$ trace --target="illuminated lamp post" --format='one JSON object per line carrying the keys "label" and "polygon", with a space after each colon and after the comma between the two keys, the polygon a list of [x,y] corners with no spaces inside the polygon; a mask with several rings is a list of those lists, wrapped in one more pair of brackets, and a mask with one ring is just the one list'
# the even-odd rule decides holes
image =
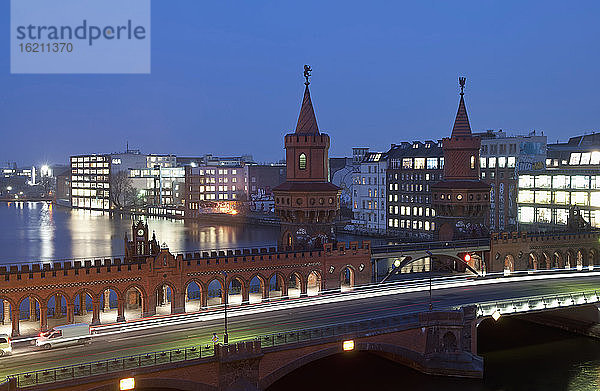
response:
{"label": "illuminated lamp post", "polygon": [[228,294],[227,273],[224,271],[220,272],[223,274],[224,278],[224,289],[225,293],[224,312],[224,344],[228,344],[228,325],[227,314]]}

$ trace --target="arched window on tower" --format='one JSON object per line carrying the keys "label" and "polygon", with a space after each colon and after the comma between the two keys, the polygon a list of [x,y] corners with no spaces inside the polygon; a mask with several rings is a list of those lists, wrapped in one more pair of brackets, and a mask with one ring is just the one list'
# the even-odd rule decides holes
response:
{"label": "arched window on tower", "polygon": [[473,154],[470,159],[470,165],[471,169],[475,169],[475,157]]}
{"label": "arched window on tower", "polygon": [[299,168],[300,170],[304,170],[306,169],[307,163],[306,155],[305,153],[301,153],[299,156]]}

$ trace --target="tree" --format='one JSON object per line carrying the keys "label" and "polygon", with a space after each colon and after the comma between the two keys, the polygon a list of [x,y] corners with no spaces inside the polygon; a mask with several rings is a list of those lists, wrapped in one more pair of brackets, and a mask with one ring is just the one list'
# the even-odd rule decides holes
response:
{"label": "tree", "polygon": [[127,171],[119,171],[112,175],[111,176],[110,184],[111,190],[110,192],[111,196],[111,201],[114,206],[119,209],[136,207],[139,203],[136,191],[132,184],[132,182],[128,175]]}

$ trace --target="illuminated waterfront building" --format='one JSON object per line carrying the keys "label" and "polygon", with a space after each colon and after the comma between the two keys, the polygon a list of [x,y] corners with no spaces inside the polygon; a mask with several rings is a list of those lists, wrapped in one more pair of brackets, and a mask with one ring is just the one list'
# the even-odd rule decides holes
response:
{"label": "illuminated waterfront building", "polygon": [[548,144],[548,149],[546,162],[546,170],[541,172],[532,170],[520,172],[518,178],[518,217],[520,230],[534,231],[574,229],[568,226],[570,215],[579,216],[593,228],[600,228],[600,133],[595,133],[588,135],[573,137],[566,143]]}
{"label": "illuminated waterfront building", "polygon": [[388,167],[388,154],[379,152],[368,152],[361,154],[362,160],[358,165],[358,172],[353,173],[352,196],[352,210],[353,214],[352,223],[358,230],[367,232],[386,233],[386,174]]}
{"label": "illuminated waterfront building", "polygon": [[444,163],[444,157],[441,142],[428,140],[424,142],[404,142],[398,145],[393,145],[388,153],[389,166],[387,172],[387,233],[400,237],[415,240],[433,239],[436,226],[435,211],[432,207],[432,201],[431,186],[443,179]]}
{"label": "illuminated waterfront building", "polygon": [[545,170],[546,148],[546,136],[538,134],[534,131],[526,135],[508,136],[503,130],[497,131],[489,130],[485,132],[474,134],[481,138],[480,160],[481,178],[491,186],[490,196],[489,225],[490,230],[500,232],[517,230],[517,178],[520,172],[527,171],[541,171]]}

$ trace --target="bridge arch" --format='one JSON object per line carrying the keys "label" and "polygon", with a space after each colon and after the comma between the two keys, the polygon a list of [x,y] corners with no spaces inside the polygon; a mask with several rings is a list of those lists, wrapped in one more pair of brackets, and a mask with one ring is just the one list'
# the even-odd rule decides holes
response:
{"label": "bridge arch", "polygon": [[555,269],[560,269],[564,268],[564,262],[563,255],[560,250],[556,250],[552,255],[552,268]]}
{"label": "bridge arch", "polygon": [[[414,351],[394,345],[382,343],[371,342],[367,343],[365,342],[355,341],[354,351],[368,352],[380,355],[387,358],[393,357],[395,362],[417,370],[423,370],[425,367],[425,360],[423,355]],[[315,361],[329,357],[338,354],[344,354],[340,342],[339,346],[331,347],[316,351],[294,359],[282,365],[259,380],[259,389],[266,389],[271,386],[277,381],[296,370]]]}
{"label": "bridge arch", "polygon": [[546,270],[551,268],[552,261],[550,255],[545,251],[543,251],[540,257],[540,261],[539,268],[543,270]]}
{"label": "bridge arch", "polygon": [[237,274],[228,278],[228,287],[227,291],[228,297],[227,302],[230,304],[239,305],[243,303],[248,301],[248,284],[244,278],[241,275]]}
{"label": "bridge arch", "polygon": [[287,287],[288,293],[289,298],[296,298],[301,296],[301,295],[306,293],[306,283],[302,273],[296,270],[290,273],[287,280],[288,288]]}
{"label": "bridge arch", "polygon": [[75,316],[76,316],[75,321],[77,323],[93,323],[93,307],[94,297],[96,297],[96,294],[90,290],[86,288],[82,288],[74,293],[73,297]]}
{"label": "bridge arch", "polygon": [[258,303],[263,300],[268,298],[268,294],[267,285],[268,283],[266,279],[263,275],[259,273],[254,273],[248,281],[249,299],[249,303]]}
{"label": "bridge arch", "polygon": [[322,280],[321,273],[317,270],[313,270],[308,273],[306,280],[307,287],[306,291],[308,296],[312,296],[317,295],[322,291]]}
{"label": "bridge arch", "polygon": [[577,265],[577,259],[575,251],[572,249],[567,249],[565,252],[565,268],[575,268]]}
{"label": "bridge arch", "polygon": [[596,248],[591,248],[589,251],[589,257],[590,261],[589,264],[592,265],[596,266],[600,265],[600,261],[599,252]]}
{"label": "bridge arch", "polygon": [[185,312],[195,312],[200,310],[207,305],[206,300],[207,299],[206,294],[207,290],[205,285],[200,279],[192,278],[185,282],[184,287],[185,296],[184,301],[184,308]]}
{"label": "bridge arch", "polygon": [[352,265],[348,264],[341,268],[340,275],[340,288],[342,291],[351,289],[355,286],[356,270]]}
{"label": "bridge arch", "polygon": [[207,306],[219,305],[224,304],[225,284],[223,280],[220,276],[214,275],[208,282],[206,285],[207,290],[206,291],[207,302]]}
{"label": "bridge arch", "polygon": [[538,255],[534,252],[530,252],[528,255],[528,269],[531,270],[536,270],[538,269],[539,261]]}
{"label": "bridge arch", "polygon": [[506,273],[510,273],[514,272],[515,268],[515,260],[513,255],[511,254],[506,254],[504,258],[504,272]]}
{"label": "bridge arch", "polygon": [[18,304],[14,308],[17,312],[17,318],[19,322],[19,329],[22,330],[21,335],[32,334],[23,330],[33,331],[33,334],[38,334],[38,332],[44,330],[45,323],[45,316],[42,316],[42,312],[46,309],[45,301],[41,297],[34,293],[30,293],[19,298]]}
{"label": "bridge arch", "polygon": [[155,287],[152,295],[154,299],[154,307],[153,309],[155,313],[168,314],[172,314],[176,313],[177,298],[178,292],[173,283],[167,280],[162,282],[157,286]]}
{"label": "bridge arch", "polygon": [[268,282],[268,297],[271,298],[282,297],[287,296],[287,282],[284,274],[279,271],[274,271],[270,276]]}
{"label": "bridge arch", "polygon": [[[41,327],[44,332],[49,326],[53,327],[63,323],[72,323],[74,314],[71,299],[67,293],[62,290],[57,290],[50,294],[43,303],[46,304],[40,310],[52,318],[52,322],[44,323],[47,322],[47,317],[42,315]],[[59,319],[63,318],[63,316],[67,318],[64,321]]]}
{"label": "bridge arch", "polygon": [[143,286],[135,283],[128,285],[124,290],[123,299],[124,303],[123,314],[125,318],[137,319],[142,318],[144,314],[148,312],[148,296]]}

